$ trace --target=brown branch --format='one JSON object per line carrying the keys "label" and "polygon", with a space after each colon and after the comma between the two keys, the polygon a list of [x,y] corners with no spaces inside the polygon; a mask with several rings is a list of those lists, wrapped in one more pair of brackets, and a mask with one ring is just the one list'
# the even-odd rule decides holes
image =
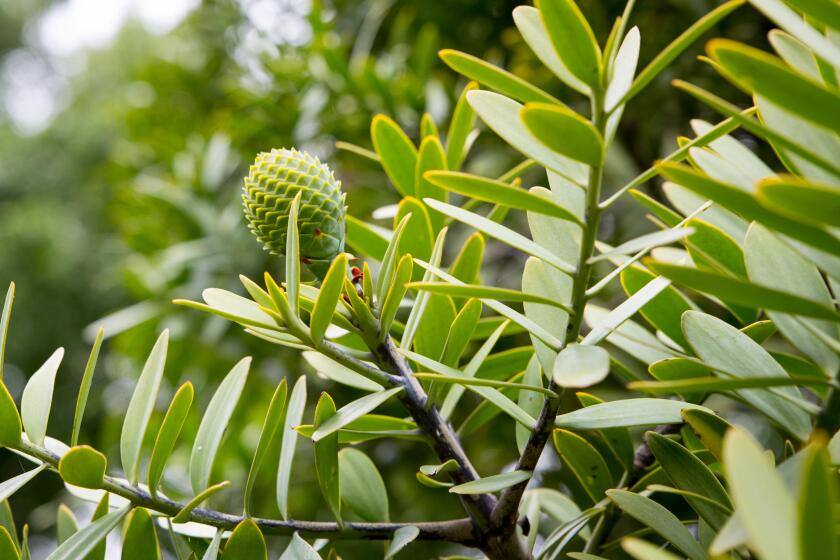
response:
{"label": "brown branch", "polygon": [[[336,523],[328,522],[252,518],[265,534],[289,536],[296,532],[305,537],[350,540],[391,540],[394,532],[403,527],[413,526],[419,529],[417,540],[444,541],[470,546],[478,546],[473,534],[473,524],[469,518],[437,522],[363,523],[347,522],[340,526]],[[143,507],[171,517],[177,514],[186,504],[159,495],[153,496],[143,489],[106,475],[100,488],[129,500],[135,507]],[[196,508],[189,514],[189,521],[224,529],[231,529],[247,518],[205,508]],[[56,472],[60,456],[48,450],[22,440],[14,449],[46,463]]]}

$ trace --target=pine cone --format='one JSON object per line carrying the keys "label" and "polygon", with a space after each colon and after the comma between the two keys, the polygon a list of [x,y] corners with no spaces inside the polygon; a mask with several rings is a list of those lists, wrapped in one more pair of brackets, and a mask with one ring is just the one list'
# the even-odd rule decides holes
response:
{"label": "pine cone", "polygon": [[340,185],[327,165],[307,153],[292,149],[275,149],[259,154],[244,181],[243,194],[244,211],[251,230],[266,250],[279,255],[285,255],[289,211],[292,202],[298,193],[302,192],[298,215],[299,243],[301,260],[318,278],[323,278],[332,260],[344,250],[345,238],[345,194],[341,192]]}

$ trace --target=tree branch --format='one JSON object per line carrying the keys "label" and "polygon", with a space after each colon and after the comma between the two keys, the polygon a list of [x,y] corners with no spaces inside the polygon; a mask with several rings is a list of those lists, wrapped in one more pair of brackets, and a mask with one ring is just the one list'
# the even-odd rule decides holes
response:
{"label": "tree branch", "polygon": [[[577,341],[581,330],[585,306],[588,298],[586,293],[592,270],[589,259],[593,254],[599,226],[601,211],[599,203],[603,174],[603,166],[591,167],[586,194],[586,207],[577,268],[573,278],[571,301],[572,312],[566,331],[565,344]],[[517,463],[517,470],[534,471],[551,434],[554,422],[560,407],[560,390],[549,372],[550,379],[548,389],[558,393],[557,397],[545,399],[535,427]],[[529,481],[525,481],[504,491],[493,513],[493,523],[499,527],[515,527],[519,514],[519,504]],[[593,106],[593,123],[603,137],[607,120],[604,110],[602,93],[594,92],[592,100]]]}
{"label": "tree branch", "polygon": [[[350,540],[391,540],[394,532],[403,527],[413,526],[419,529],[417,540],[444,541],[470,546],[478,546],[473,533],[473,525],[469,518],[437,522],[363,523],[347,522],[340,526],[336,523],[328,522],[252,518],[265,534],[289,536],[296,532],[305,537]],[[135,507],[143,507],[171,517],[177,514],[186,504],[160,496],[153,497],[145,490],[121,480],[105,475],[101,489],[128,499]],[[189,515],[189,521],[224,529],[232,529],[246,518],[206,508],[194,508]],[[49,465],[57,473],[60,456],[47,449],[22,440],[14,449]]]}

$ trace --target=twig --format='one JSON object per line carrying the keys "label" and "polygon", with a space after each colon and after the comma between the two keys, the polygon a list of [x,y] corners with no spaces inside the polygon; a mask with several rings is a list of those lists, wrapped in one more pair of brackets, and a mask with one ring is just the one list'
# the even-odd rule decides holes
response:
{"label": "twig", "polygon": [[[445,541],[471,546],[478,546],[473,534],[472,521],[468,518],[437,522],[365,523],[346,522],[342,526],[329,522],[252,518],[265,534],[289,536],[296,532],[305,537],[351,540],[391,540],[394,532],[403,527],[412,526],[419,528],[418,540]],[[106,475],[100,488],[129,500],[135,507],[143,507],[168,516],[175,516],[186,504],[160,496],[152,497],[146,490]],[[247,517],[197,507],[189,514],[189,521],[224,529],[232,529]],[[14,449],[46,463],[56,472],[60,456],[44,448],[22,440]]]}

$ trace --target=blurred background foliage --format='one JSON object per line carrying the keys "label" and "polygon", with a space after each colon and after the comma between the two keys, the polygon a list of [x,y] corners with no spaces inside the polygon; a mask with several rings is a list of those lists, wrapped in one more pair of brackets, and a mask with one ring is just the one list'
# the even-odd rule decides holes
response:
{"label": "blurred background foliage", "polygon": [[[17,399],[26,379],[58,345],[68,350],[58,377],[50,431],[57,437],[68,437],[76,392],[92,338],[101,324],[108,336],[87,410],[81,438],[116,457],[116,441],[132,386],[158,331],[170,327],[173,336],[159,414],[178,384],[190,379],[196,386],[198,404],[203,410],[221,376],[243,355],[254,355],[256,365],[217,465],[218,476],[242,484],[272,389],[283,376],[311,372],[295,353],[257,341],[224,321],[170,305],[174,297],[198,299],[202,288],[213,286],[240,292],[239,273],[257,279],[265,269],[277,274],[280,260],[266,256],[245,228],[239,202],[241,180],[256,152],[292,145],[314,152],[333,166],[347,189],[351,214],[368,220],[373,209],[398,200],[376,164],[333,147],[337,138],[370,148],[369,125],[372,114],[387,113],[415,136],[423,112],[444,124],[463,83],[436,58],[439,48],[456,48],[498,63],[563,99],[577,99],[542,67],[514,29],[511,14],[518,0],[58,0],[0,0],[0,284],[18,283],[4,380]],[[695,84],[729,95],[733,93],[695,55],[702,51],[698,44],[629,105],[606,172],[613,187],[674,147],[676,135],[688,133],[691,117],[717,118],[685,96],[670,90],[671,77],[690,77]],[[405,462],[398,443],[387,441],[365,447],[382,471],[389,489],[393,520],[440,519],[461,515],[456,499],[444,499],[415,483],[414,470],[432,455]],[[718,0],[639,0],[631,23],[641,28],[643,65],[688,25],[718,4]],[[13,507],[19,523],[30,522],[35,548],[53,540],[56,502],[33,510],[34,505],[58,495],[57,476],[16,494]],[[307,443],[300,443],[292,507],[298,518],[327,519],[317,488]],[[466,165],[477,173],[497,174],[519,160],[490,132],[483,132]],[[723,22],[714,34],[763,45],[766,23],[746,8]],[[605,221],[606,239],[623,237],[646,227],[640,210],[619,203]],[[624,0],[584,0],[581,5],[602,43]],[[513,459],[481,448],[482,438],[509,437],[491,424],[465,444],[479,465],[501,465]],[[272,478],[260,477],[258,515],[277,517]],[[489,250],[484,275],[488,283],[505,284],[502,264],[512,256]],[[6,479],[22,468],[6,451],[0,458],[0,478]],[[328,387],[341,404],[343,388],[312,378],[310,395]],[[236,487],[220,498],[219,509],[239,510]],[[169,480],[170,493],[177,497],[188,491],[184,480]],[[366,545],[341,544],[338,550],[351,559]],[[184,440],[194,434],[200,415],[194,410]],[[92,508],[70,501],[82,521]]]}

